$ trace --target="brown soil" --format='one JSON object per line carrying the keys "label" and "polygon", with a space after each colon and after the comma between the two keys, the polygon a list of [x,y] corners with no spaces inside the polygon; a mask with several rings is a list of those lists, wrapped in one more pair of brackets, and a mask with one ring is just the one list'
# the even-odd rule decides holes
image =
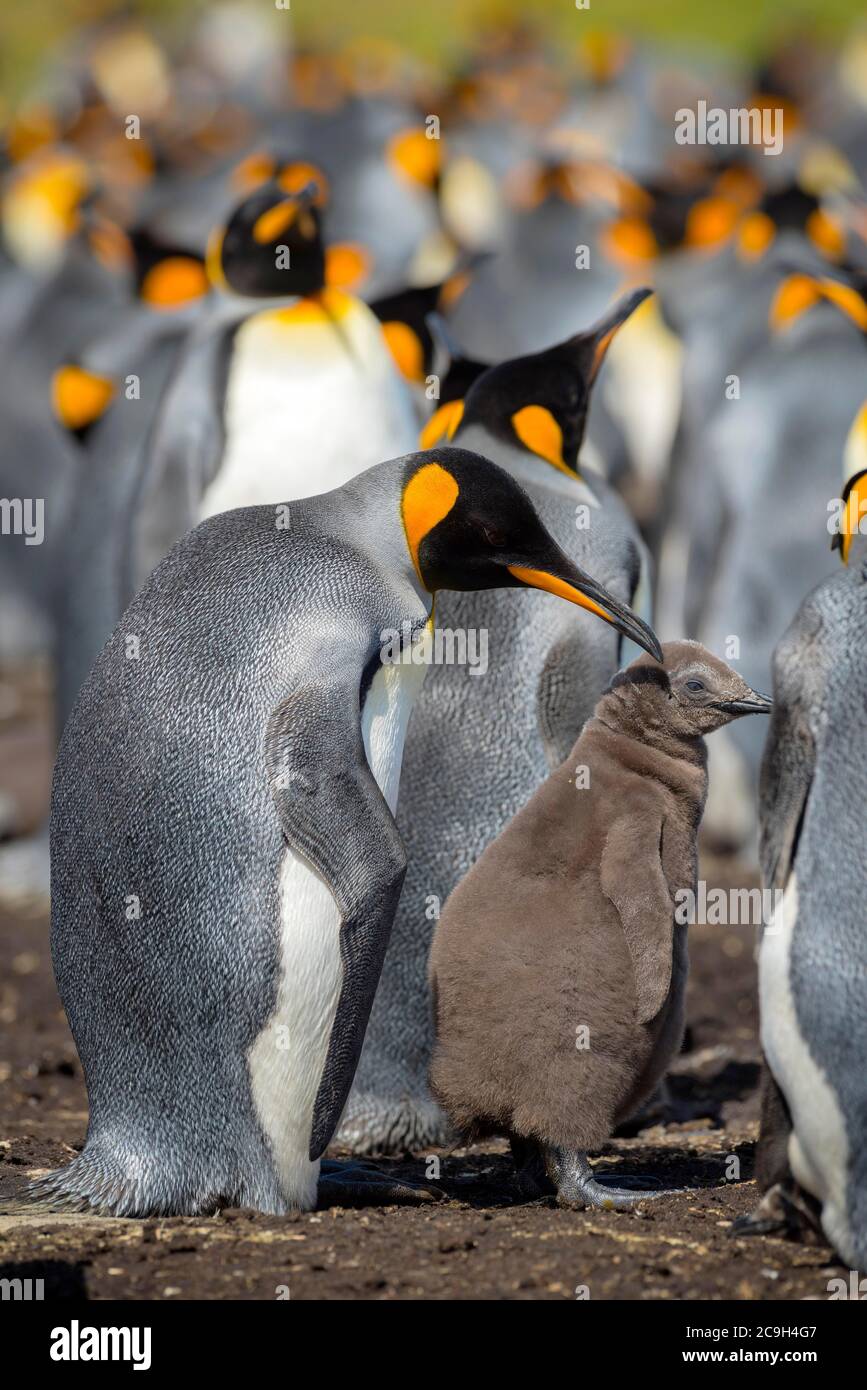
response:
{"label": "brown soil", "polygon": [[[828,1248],[771,1239],[733,1238],[730,1224],[756,1203],[751,1173],[757,1121],[758,1048],[752,928],[693,927],[688,1046],[675,1066],[671,1084],[675,1100],[689,1103],[697,1117],[680,1124],[657,1124],[611,1142],[602,1153],[603,1168],[653,1176],[687,1191],[630,1213],[561,1211],[550,1201],[517,1205],[506,1146],[498,1142],[442,1155],[440,1182],[447,1200],[435,1205],[338,1208],[279,1218],[226,1210],[213,1217],[129,1220],[29,1211],[23,1193],[29,1177],[66,1162],[85,1139],[87,1102],[81,1072],[53,981],[44,916],[0,916],[0,1277],[45,1277],[46,1296],[145,1299],[441,1299],[575,1299],[586,1290],[593,1299],[826,1299],[828,1279],[840,1272]],[[33,822],[47,795],[48,741],[47,701],[38,685],[25,704],[0,700],[0,789],[28,790],[22,816]],[[718,860],[704,867],[710,881],[728,886],[751,883],[737,868]],[[425,1158],[381,1161],[408,1179],[424,1180]]]}

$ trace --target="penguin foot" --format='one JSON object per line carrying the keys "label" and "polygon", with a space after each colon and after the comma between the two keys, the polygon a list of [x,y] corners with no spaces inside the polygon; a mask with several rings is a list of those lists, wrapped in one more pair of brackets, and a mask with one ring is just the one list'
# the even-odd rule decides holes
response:
{"label": "penguin foot", "polygon": [[542,1147],[538,1141],[513,1134],[510,1138],[510,1146],[516,1170],[516,1182],[520,1198],[525,1203],[546,1199],[554,1194],[555,1190],[547,1173]]}
{"label": "penguin foot", "polygon": [[392,1176],[369,1164],[353,1161],[323,1160],[320,1167],[317,1201],[317,1209],[327,1206],[355,1206],[426,1203],[445,1200],[446,1194],[440,1189],[428,1184],[422,1185]]}
{"label": "penguin foot", "polygon": [[766,1192],[753,1212],[737,1218],[731,1226],[729,1234],[734,1237],[777,1235],[785,1238],[805,1240],[809,1243],[819,1234],[822,1240],[818,1204],[792,1181],[775,1184]]}
{"label": "penguin foot", "polygon": [[558,1205],[577,1210],[592,1208],[624,1211],[633,1209],[642,1202],[681,1194],[684,1189],[663,1189],[656,1179],[619,1177],[618,1185],[607,1182],[614,1174],[596,1173],[583,1153],[547,1147],[544,1151],[545,1170],[556,1190]]}
{"label": "penguin foot", "polygon": [[429,1096],[407,1096],[393,1100],[368,1092],[353,1092],[334,1141],[358,1155],[417,1152],[447,1145],[454,1137],[445,1114]]}

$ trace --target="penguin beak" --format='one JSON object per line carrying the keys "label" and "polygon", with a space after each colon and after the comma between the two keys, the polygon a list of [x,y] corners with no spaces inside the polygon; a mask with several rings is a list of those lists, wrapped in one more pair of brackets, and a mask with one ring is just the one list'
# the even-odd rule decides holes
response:
{"label": "penguin beak", "polygon": [[563,555],[559,560],[556,572],[509,564],[508,571],[519,583],[551,593],[584,608],[611,625],[650,654],[659,662],[663,660],[660,644],[651,628],[642,621],[626,606],[622,604],[602,586],[574,565]]}
{"label": "penguin beak", "polygon": [[749,697],[727,701],[717,702],[716,707],[722,711],[735,716],[753,714],[769,714],[773,704],[772,698],[757,691],[750,691]]}

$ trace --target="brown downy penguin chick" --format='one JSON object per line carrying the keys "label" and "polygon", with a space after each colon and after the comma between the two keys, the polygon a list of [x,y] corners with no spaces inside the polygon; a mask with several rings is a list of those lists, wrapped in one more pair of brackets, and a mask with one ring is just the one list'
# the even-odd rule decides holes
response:
{"label": "brown downy penguin chick", "polygon": [[430,1074],[432,1089],[459,1133],[469,1140],[496,1133],[510,1137],[523,1195],[538,1195],[548,1178],[563,1205],[627,1208],[651,1194],[602,1184],[586,1160],[652,1093],[681,1044],[687,970],[686,927],[675,919],[679,890],[696,890],[697,838],[707,787],[705,735],[746,713],[767,713],[771,702],[697,642],[665,643],[662,664],[644,655],[615,677],[567,758],[481,856],[447,901],[433,941],[430,966],[438,1035]]}

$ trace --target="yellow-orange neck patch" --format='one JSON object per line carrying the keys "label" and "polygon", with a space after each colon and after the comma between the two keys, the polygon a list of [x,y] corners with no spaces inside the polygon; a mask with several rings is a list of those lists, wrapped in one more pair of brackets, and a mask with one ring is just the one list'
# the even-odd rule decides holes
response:
{"label": "yellow-orange neck patch", "polygon": [[421,449],[429,449],[442,442],[451,440],[459,427],[464,411],[464,401],[454,400],[441,405],[427,422],[421,432],[419,441]]}
{"label": "yellow-orange neck patch", "polygon": [[537,405],[529,405],[514,413],[510,419],[516,434],[524,446],[533,453],[542,458],[559,470],[574,478],[576,472],[567,465],[563,457],[563,437],[561,428],[552,413],[544,407]]}
{"label": "yellow-orange neck patch", "polygon": [[769,319],[771,328],[777,331],[784,330],[807,310],[823,299],[832,304],[853,321],[862,332],[867,332],[867,305],[858,292],[851,287],[830,279],[820,279],[804,274],[795,274],[787,277],[777,291],[771,305]]}
{"label": "yellow-orange neck patch", "polygon": [[382,323],[382,331],[391,354],[402,375],[407,381],[417,384],[424,382],[424,353],[423,346],[418,336],[410,326],[399,320],[393,320]]}
{"label": "yellow-orange neck patch", "polygon": [[326,284],[337,289],[355,290],[370,273],[372,258],[365,248],[358,243],[335,243],[325,249],[325,276]]}
{"label": "yellow-orange neck patch", "polygon": [[114,394],[115,388],[111,380],[74,365],[60,367],[55,373],[52,382],[52,405],[57,418],[68,430],[75,431],[85,428],[103,414]]}
{"label": "yellow-orange neck patch", "polygon": [[459,494],[459,487],[453,475],[435,461],[424,465],[412,476],[404,488],[401,507],[403,523],[409,549],[415,570],[421,582],[425,582],[420,569],[418,555],[420,544],[435,526],[447,516],[454,506]]}
{"label": "yellow-orange neck patch", "polygon": [[425,128],[413,128],[399,133],[392,138],[388,147],[388,156],[391,164],[401,175],[423,186],[432,187],[440,171],[440,140],[427,137]]}

